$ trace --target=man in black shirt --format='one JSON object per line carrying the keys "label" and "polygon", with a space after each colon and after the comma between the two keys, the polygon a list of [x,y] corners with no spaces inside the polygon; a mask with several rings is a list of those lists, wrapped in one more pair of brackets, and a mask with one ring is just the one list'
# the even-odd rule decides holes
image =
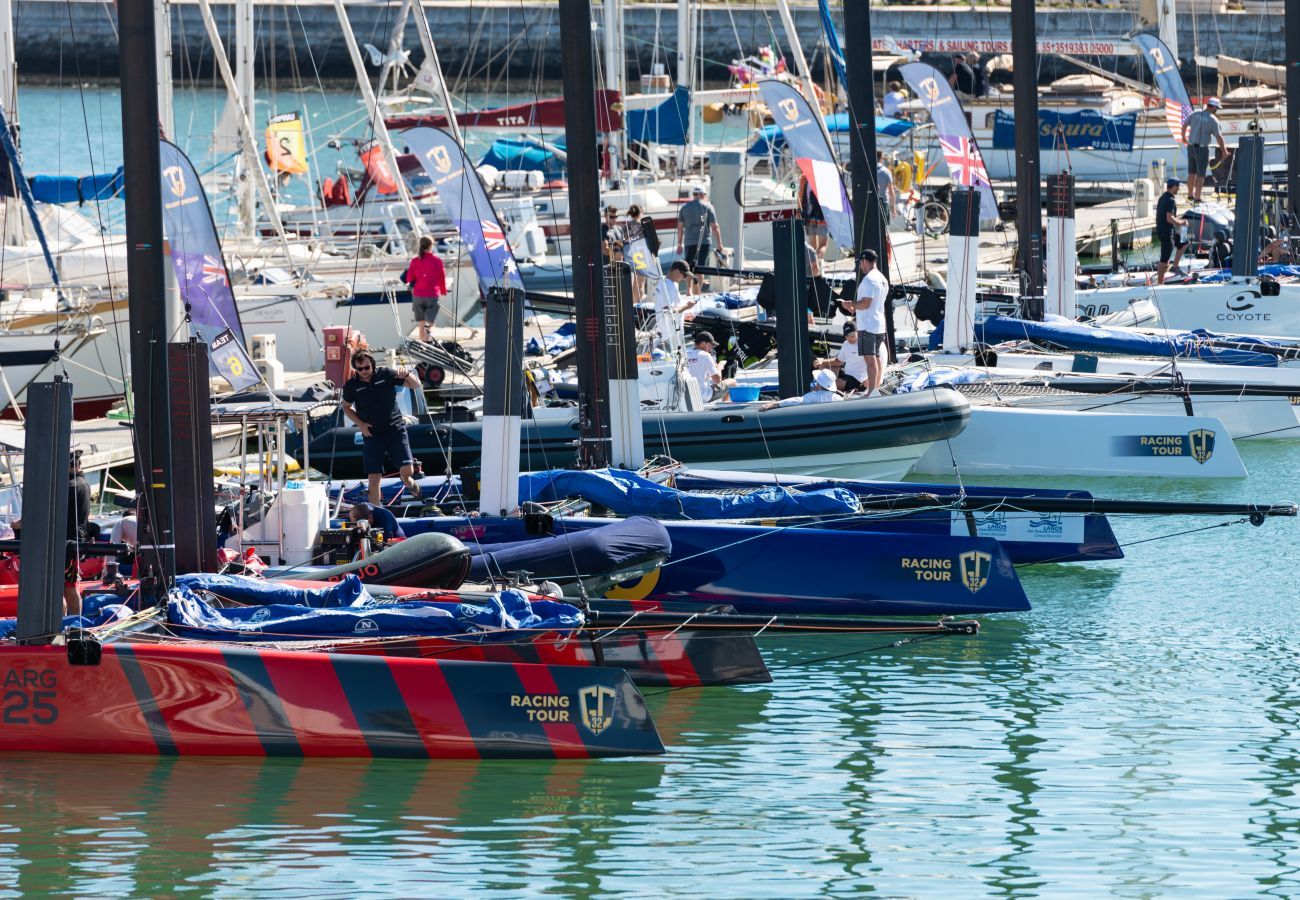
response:
{"label": "man in black shirt", "polygon": [[967,62],[964,53],[953,54],[952,62],[953,66],[953,71],[949,78],[949,82],[956,92],[970,96],[974,96],[976,91],[976,80],[974,71]]}
{"label": "man in black shirt", "polygon": [[70,452],[69,467],[67,527],[66,537],[64,597],[65,615],[78,615],[81,611],[81,597],[78,589],[80,554],[80,546],[87,538],[86,530],[90,511],[90,489],[81,467],[81,449]]}
{"label": "man in black shirt", "polygon": [[1187,243],[1177,230],[1186,225],[1186,220],[1177,216],[1176,197],[1182,182],[1175,178],[1168,178],[1165,191],[1158,200],[1156,211],[1155,234],[1160,243],[1160,258],[1157,268],[1157,283],[1163,285],[1170,260],[1173,255],[1173,268],[1177,270]]}
{"label": "man in black shirt", "polygon": [[399,467],[400,477],[412,496],[420,497],[420,488],[413,478],[414,458],[410,447],[405,421],[397,404],[396,393],[399,387],[419,388],[419,382],[414,374],[403,368],[378,367],[372,354],[366,350],[358,350],[352,357],[352,367],[356,373],[343,387],[341,408],[346,417],[357,425],[363,437],[363,463],[369,484],[369,502],[378,505],[382,504],[381,484],[386,458]]}

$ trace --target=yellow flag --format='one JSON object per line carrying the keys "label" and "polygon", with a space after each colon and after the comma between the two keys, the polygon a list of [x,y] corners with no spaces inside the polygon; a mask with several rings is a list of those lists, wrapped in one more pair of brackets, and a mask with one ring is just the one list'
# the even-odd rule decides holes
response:
{"label": "yellow flag", "polygon": [[266,148],[266,159],[273,171],[291,175],[304,174],[308,172],[305,140],[301,115],[297,111],[273,116],[269,121],[265,132]]}

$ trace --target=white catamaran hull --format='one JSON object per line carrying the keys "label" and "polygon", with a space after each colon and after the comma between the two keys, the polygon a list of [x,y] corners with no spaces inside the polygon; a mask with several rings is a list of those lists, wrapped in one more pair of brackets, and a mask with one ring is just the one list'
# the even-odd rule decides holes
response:
{"label": "white catamaran hull", "polygon": [[914,466],[912,474],[962,476],[1038,475],[1052,476],[1210,478],[1241,478],[1247,473],[1230,435],[1219,420],[1209,417],[1137,416],[1102,413],[1067,412],[974,407],[967,428],[947,442],[936,442]]}

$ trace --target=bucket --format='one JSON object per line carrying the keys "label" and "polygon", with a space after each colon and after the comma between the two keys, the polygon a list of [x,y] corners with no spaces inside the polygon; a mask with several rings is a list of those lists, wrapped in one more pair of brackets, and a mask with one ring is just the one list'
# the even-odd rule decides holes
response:
{"label": "bucket", "polygon": [[734,403],[744,403],[758,401],[760,390],[758,386],[754,385],[737,385],[729,389],[729,400]]}

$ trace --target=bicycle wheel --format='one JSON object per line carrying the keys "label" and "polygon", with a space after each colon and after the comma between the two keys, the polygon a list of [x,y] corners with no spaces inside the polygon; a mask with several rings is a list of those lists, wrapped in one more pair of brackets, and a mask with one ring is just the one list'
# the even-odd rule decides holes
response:
{"label": "bicycle wheel", "polygon": [[950,211],[947,206],[936,201],[930,201],[924,204],[922,212],[927,233],[935,235],[940,235],[948,232]]}

